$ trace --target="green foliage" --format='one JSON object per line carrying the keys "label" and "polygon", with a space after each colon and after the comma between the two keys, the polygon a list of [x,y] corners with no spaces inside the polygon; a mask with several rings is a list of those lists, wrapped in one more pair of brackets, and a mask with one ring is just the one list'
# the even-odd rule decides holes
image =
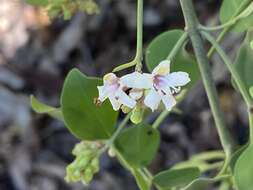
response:
{"label": "green foliage", "polygon": [[60,108],[55,108],[47,105],[39,101],[33,96],[31,96],[30,99],[31,106],[34,111],[40,114],[47,114],[54,118],[58,119],[59,120],[63,121],[63,116]]}
{"label": "green foliage", "polygon": [[194,180],[198,178],[200,176],[200,172],[198,168],[196,167],[188,167],[190,168],[176,169],[172,169],[165,171],[163,171],[156,175],[153,180],[154,184],[155,184],[163,188],[164,188],[182,187],[190,183]]}
{"label": "green foliage", "polygon": [[65,179],[68,183],[71,182],[77,182],[81,181],[84,185],[87,185],[92,179],[95,173],[99,172],[99,151],[102,145],[96,142],[91,142],[83,141],[75,146],[72,153],[76,157],[74,161],[69,165],[68,165],[66,169],[66,174],[67,172]]}
{"label": "green foliage", "polygon": [[241,147],[236,151],[235,151],[231,157],[230,164],[231,169],[234,174],[234,172],[235,166],[237,161],[248,146],[248,144],[245,145]]}
{"label": "green foliage", "polygon": [[147,166],[152,161],[154,157],[157,152],[159,146],[160,140],[159,132],[151,127],[151,126],[143,124],[139,124],[139,125],[132,127],[129,128],[122,132],[118,137],[115,142],[115,146],[120,153],[125,159],[132,167],[140,167]]}
{"label": "green foliage", "polygon": [[28,3],[32,5],[46,7],[47,11],[48,11],[48,15],[52,18],[59,16],[63,16],[63,18],[67,20],[71,18],[77,11],[81,11],[86,13],[89,14],[95,14],[99,13],[99,9],[97,4],[93,1],[95,0],[74,0],[76,1],[70,0],[27,0],[27,4]]}
{"label": "green foliage", "polygon": [[27,3],[35,6],[47,6],[49,2],[47,1],[49,0],[26,0]]}
{"label": "green foliage", "polygon": [[[235,17],[236,16],[243,12],[243,11],[240,12],[241,7],[243,7],[245,9],[247,9],[247,5],[251,4],[249,0],[246,6],[244,6],[246,1],[240,0],[223,0],[222,6],[220,12],[220,19],[222,23],[223,24],[224,24]],[[246,17],[239,20],[233,28],[232,30],[238,32],[242,32],[247,30],[251,27],[253,26],[253,20],[252,7],[248,7],[251,8],[247,10],[247,12],[248,14],[245,14]],[[250,13],[251,10],[251,14],[248,13]]]}
{"label": "green foliage", "polygon": [[141,105],[137,104],[137,106],[133,109],[130,119],[134,124],[138,124],[142,122],[144,113],[144,109]]}
{"label": "green foliage", "polygon": [[236,163],[234,170],[235,172],[234,171],[235,182],[239,190],[251,190],[253,185],[253,179],[252,181],[253,171],[253,165],[251,164],[253,159],[253,146],[252,144],[247,147],[247,148],[241,155]]}
{"label": "green foliage", "polygon": [[253,87],[253,74],[252,76],[253,66],[252,62],[253,58],[253,54],[252,50],[250,46],[250,42],[252,41],[253,37],[253,32],[248,32],[247,36],[239,51],[237,58],[235,62],[235,66],[243,81],[247,89],[249,89],[252,85]]}
{"label": "green foliage", "polygon": [[141,173],[139,169],[133,169],[132,173],[135,178],[136,181],[138,185],[141,190],[150,190],[151,185],[151,181],[148,179],[147,178],[147,177],[142,174],[144,173]]}
{"label": "green foliage", "polygon": [[250,87],[249,91],[252,98],[253,98],[253,86],[251,87]]}
{"label": "green foliage", "polygon": [[211,178],[199,178],[195,180],[188,185],[184,188],[181,190],[205,190],[212,184],[218,181],[219,181],[219,179]]}
{"label": "green foliage", "polygon": [[92,78],[84,75],[77,69],[73,69],[68,75],[65,80],[63,90],[62,89],[61,102],[62,110],[65,122],[70,131],[77,137],[83,140],[89,140],[106,139],[110,138],[115,129],[116,122],[118,113],[112,110],[111,105],[107,102],[99,107],[95,106],[94,102],[94,98],[98,96],[97,86],[101,85],[102,81],[96,78]]}
{"label": "green foliage", "polygon": [[136,182],[138,186],[141,190],[149,190],[151,186],[151,182],[143,173],[140,168],[136,168],[131,166],[128,162],[118,150],[114,147],[113,146],[114,152],[115,152],[118,159],[121,164],[127,169],[128,169],[135,178]]}
{"label": "green foliage", "polygon": [[[151,71],[163,60],[165,60],[175,45],[182,35],[183,35],[184,31],[180,30],[170,30],[172,31],[165,32],[156,37],[149,45],[147,48],[145,58],[148,69]],[[171,70],[172,72],[179,71],[183,71],[189,73],[191,80],[191,82],[186,86],[189,88],[193,86],[200,78],[200,75],[197,63],[195,59],[184,49],[186,48],[182,48],[178,54],[176,56],[174,60],[170,60],[172,61],[171,66]]]}

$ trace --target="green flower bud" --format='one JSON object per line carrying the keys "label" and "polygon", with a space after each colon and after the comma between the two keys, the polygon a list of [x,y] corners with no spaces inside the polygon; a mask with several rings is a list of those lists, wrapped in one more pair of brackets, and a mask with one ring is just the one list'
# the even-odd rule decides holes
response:
{"label": "green flower bud", "polygon": [[66,170],[67,176],[66,174],[65,180],[68,182],[76,182],[80,181],[85,184],[88,184],[92,179],[95,173],[99,172],[99,151],[101,147],[101,143],[84,141],[76,145],[72,152],[76,157],[74,161],[69,165],[67,166]]}
{"label": "green flower bud", "polygon": [[122,105],[121,108],[122,112],[126,114],[130,112],[131,110],[132,109],[124,105]]}
{"label": "green flower bud", "polygon": [[115,150],[114,152],[113,148],[110,148],[108,151],[108,155],[111,157],[115,157],[116,155]]}
{"label": "green flower bud", "polygon": [[134,124],[138,124],[142,122],[143,119],[144,109],[140,104],[137,104],[135,108],[133,109],[132,114],[130,118],[130,119]]}

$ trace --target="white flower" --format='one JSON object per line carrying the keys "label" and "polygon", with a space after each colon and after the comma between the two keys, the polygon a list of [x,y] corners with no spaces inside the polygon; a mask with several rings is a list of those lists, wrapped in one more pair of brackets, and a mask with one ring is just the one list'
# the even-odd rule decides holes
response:
{"label": "white flower", "polygon": [[152,74],[143,73],[135,72],[124,76],[120,79],[122,84],[128,88],[139,89],[144,89],[149,90],[147,95],[144,100],[144,104],[148,107],[153,111],[157,109],[161,101],[162,101],[165,106],[167,110],[171,110],[176,103],[176,101],[173,95],[174,93],[178,93],[180,91],[181,87],[185,85],[190,82],[189,74],[185,72],[176,72],[170,73],[170,61],[164,60],[153,70]]}
{"label": "white flower", "polygon": [[99,95],[98,100],[102,102],[109,98],[114,110],[116,111],[120,109],[121,105],[124,105],[130,108],[134,108],[136,104],[136,101],[131,98],[123,91],[123,87],[120,82],[120,79],[114,74],[112,73],[108,73],[110,74],[105,75],[103,79],[104,83],[104,85],[102,86],[98,86]]}

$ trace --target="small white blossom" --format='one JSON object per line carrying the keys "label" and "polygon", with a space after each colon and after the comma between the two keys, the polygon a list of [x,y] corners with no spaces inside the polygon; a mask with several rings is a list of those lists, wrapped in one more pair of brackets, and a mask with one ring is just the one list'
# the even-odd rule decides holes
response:
{"label": "small white blossom", "polygon": [[105,75],[103,79],[104,85],[102,86],[98,86],[99,95],[98,100],[101,102],[105,101],[108,97],[115,111],[116,111],[120,109],[121,105],[124,105],[130,108],[134,108],[136,104],[136,101],[128,96],[124,91],[121,83],[119,78],[114,74],[112,73],[108,73],[110,74]]}
{"label": "small white blossom", "polygon": [[158,108],[161,100],[165,106],[167,110],[171,110],[176,104],[176,101],[173,95],[174,93],[178,93],[180,91],[181,87],[185,85],[190,82],[189,74],[185,72],[176,72],[170,73],[170,61],[164,60],[155,68],[151,74],[145,73],[142,74],[138,72],[134,72],[130,74],[126,75],[121,78],[121,82],[123,86],[130,88],[137,89],[144,89],[148,90],[148,93],[144,100],[144,104],[148,107],[153,111]]}

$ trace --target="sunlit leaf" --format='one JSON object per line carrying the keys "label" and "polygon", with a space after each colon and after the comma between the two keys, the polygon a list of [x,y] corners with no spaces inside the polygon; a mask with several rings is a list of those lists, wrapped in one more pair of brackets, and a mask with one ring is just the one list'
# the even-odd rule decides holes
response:
{"label": "sunlit leaf", "polygon": [[231,157],[230,164],[230,166],[233,173],[234,171],[234,170],[236,163],[238,159],[242,154],[248,146],[248,144],[245,145],[241,147],[236,151],[235,151]]}
{"label": "sunlit leaf", "polygon": [[239,190],[252,190],[253,184],[252,175],[253,177],[253,165],[251,164],[253,159],[253,144],[250,144],[243,152],[238,159],[235,165],[234,172],[235,182]]}
{"label": "sunlit leaf", "polygon": [[61,99],[61,104],[65,123],[69,129],[74,135],[83,140],[89,140],[106,139],[110,138],[115,129],[116,122],[118,113],[114,111],[108,101],[101,106],[97,106],[94,104],[94,100],[98,95],[97,85],[101,85],[102,80],[95,78],[88,77],[84,75],[77,69],[72,69],[65,80],[64,85],[62,92]]}
{"label": "sunlit leaf", "polygon": [[[147,48],[145,58],[148,69],[151,71],[163,60],[165,60],[177,42],[184,33],[184,31],[180,30],[170,30],[172,31],[165,32],[156,37],[154,40],[153,39]],[[189,88],[193,86],[200,78],[200,75],[197,63],[193,56],[186,52],[185,47],[183,47],[172,61],[171,66],[171,72],[179,71],[183,71],[189,73],[191,80],[191,82],[186,86]]]}
{"label": "sunlit leaf", "polygon": [[251,96],[253,99],[253,85],[249,90]]}
{"label": "sunlit leaf", "polygon": [[194,180],[198,178],[200,176],[200,172],[198,168],[196,167],[188,167],[190,168],[176,169],[172,169],[165,171],[163,171],[158,174],[154,177],[153,182],[154,183],[159,186],[163,188],[181,187],[186,185],[190,183]]}
{"label": "sunlit leaf", "polygon": [[[222,6],[220,12],[220,19],[222,23],[223,24],[224,24],[234,17],[237,12],[240,8],[241,6],[245,4],[245,1],[241,0],[223,0]],[[245,31],[251,27],[253,26],[253,14],[251,14],[247,17],[242,19],[236,23],[232,30],[237,32],[241,32]],[[248,6],[250,3],[250,1],[248,1]],[[247,7],[246,5],[245,10]]]}
{"label": "sunlit leaf", "polygon": [[253,52],[250,46],[250,42],[252,41],[253,37],[253,32],[249,32],[245,40],[240,49],[235,63],[235,67],[240,75],[243,81],[246,88],[249,89],[252,85],[253,87],[253,73],[252,75],[253,67],[252,61],[253,59]]}
{"label": "sunlit leaf", "polygon": [[39,101],[33,96],[30,97],[31,106],[35,112],[39,113],[40,114],[46,114],[50,115],[50,116],[62,121],[63,121],[63,116],[60,108],[55,108],[45,104]]}
{"label": "sunlit leaf", "polygon": [[160,141],[160,137],[159,132],[151,127],[151,126],[143,124],[139,124],[139,125],[126,129],[125,131],[120,134],[116,140],[115,145],[117,149],[125,159],[128,163],[134,167],[140,167],[147,166],[153,159],[158,149]]}

